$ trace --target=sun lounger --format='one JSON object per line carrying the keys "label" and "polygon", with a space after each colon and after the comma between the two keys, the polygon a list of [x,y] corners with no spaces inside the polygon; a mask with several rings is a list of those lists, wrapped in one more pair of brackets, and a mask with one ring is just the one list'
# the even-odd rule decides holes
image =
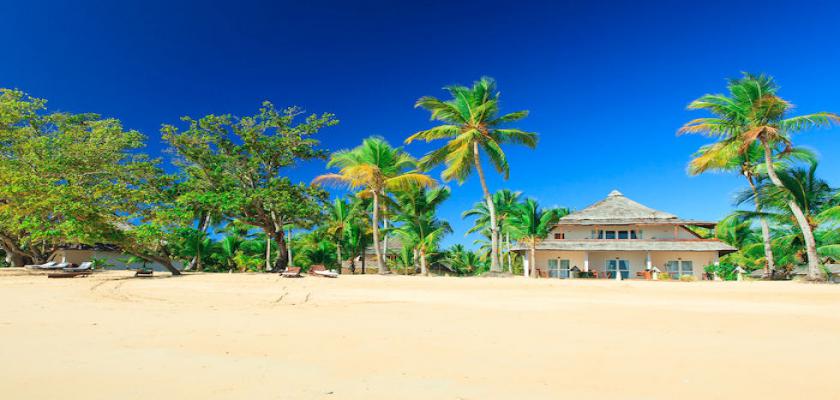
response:
{"label": "sun lounger", "polygon": [[336,278],[338,277],[338,274],[335,272],[327,270],[324,265],[311,265],[309,272],[311,275],[323,277]]}
{"label": "sun lounger", "polygon": [[301,268],[299,267],[298,267],[288,266],[285,271],[280,274],[282,277],[291,278],[299,278],[303,276],[300,273]]}
{"label": "sun lounger", "polygon": [[154,272],[153,269],[138,269],[135,274],[135,277],[152,277]]}
{"label": "sun lounger", "polygon": [[80,266],[74,267],[69,267],[62,269],[66,272],[77,272],[90,271],[92,268],[92,262],[84,262],[79,265]]}
{"label": "sun lounger", "polygon": [[53,261],[42,264],[28,265],[24,266],[27,268],[36,269],[50,269],[58,263],[54,261]]}
{"label": "sun lounger", "polygon": [[43,268],[43,267],[40,269],[59,270],[63,270],[63,269],[71,267],[71,263],[67,262],[61,262],[47,268]]}
{"label": "sun lounger", "polygon": [[89,271],[79,271],[77,272],[69,272],[53,273],[47,274],[48,279],[49,278],[68,278],[81,277],[85,277],[91,274],[91,272]]}

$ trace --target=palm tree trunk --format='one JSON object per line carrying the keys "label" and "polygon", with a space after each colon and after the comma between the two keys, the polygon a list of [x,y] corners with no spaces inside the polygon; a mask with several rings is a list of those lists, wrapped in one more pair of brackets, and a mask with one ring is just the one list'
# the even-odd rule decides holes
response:
{"label": "palm tree trunk", "polygon": [[537,277],[536,266],[535,254],[536,248],[536,243],[532,240],[530,244],[529,255],[530,273],[531,277]]}
{"label": "palm tree trunk", "polygon": [[419,255],[419,251],[417,247],[414,247],[412,251],[413,259],[413,266],[414,270],[412,271],[412,275],[416,272],[419,267],[420,269],[419,260],[420,256]]}
{"label": "palm tree trunk", "polygon": [[339,241],[336,246],[337,255],[338,267],[338,273],[341,274],[342,268],[342,260],[341,245]]}
{"label": "palm tree trunk", "polygon": [[425,276],[428,276],[428,271],[427,267],[425,250],[421,248],[419,251],[420,257],[420,262],[421,274]]}
{"label": "palm tree trunk", "polygon": [[376,262],[379,274],[383,274],[386,272],[382,256],[380,247],[378,222],[379,218],[379,193],[376,191],[372,191],[373,195],[372,230],[373,228],[373,242],[376,258]]}
{"label": "palm tree trunk", "polygon": [[[761,226],[765,257],[766,261],[765,268],[765,275],[769,277],[775,269],[775,264],[772,250],[769,225],[765,217],[759,215],[760,224]],[[757,213],[761,213],[761,205],[757,189],[751,176],[747,176],[748,181],[753,192],[754,196],[755,209]]]}
{"label": "palm tree trunk", "polygon": [[[811,280],[819,280],[822,276],[819,266],[819,259],[816,250],[816,244],[813,232],[802,210],[797,203],[793,199],[789,199],[787,202],[800,228],[805,242],[808,261],[808,278]],[[776,173],[772,161],[772,149],[767,141],[763,139],[762,143],[765,151],[765,162],[767,171],[772,183],[779,188],[786,189],[782,182]]]}
{"label": "palm tree trunk", "polygon": [[508,272],[512,274],[513,272],[512,265],[511,244],[509,231],[506,235],[507,260],[508,262]]}
{"label": "palm tree trunk", "polygon": [[478,142],[473,142],[474,161],[479,178],[490,215],[491,235],[491,263],[490,272],[502,272],[499,261],[498,249],[499,249],[498,221],[496,219],[496,212],[492,197],[488,188],[481,164],[479,153]]}

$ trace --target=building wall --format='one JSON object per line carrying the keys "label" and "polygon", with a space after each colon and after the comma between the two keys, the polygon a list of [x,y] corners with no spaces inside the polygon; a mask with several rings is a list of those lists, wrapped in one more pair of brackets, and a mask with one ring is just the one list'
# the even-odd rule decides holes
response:
{"label": "building wall", "polygon": [[[602,230],[636,230],[640,239],[674,239],[674,229],[673,225],[654,225],[628,226],[599,226],[597,229]],[[564,232],[566,240],[580,240],[593,238],[593,231],[597,231],[594,226],[567,226],[563,227],[555,227],[546,240],[554,240],[554,233]],[[697,238],[692,233],[680,225],[677,229],[677,239],[692,239]]]}
{"label": "building wall", "polygon": [[[717,259],[717,251],[699,252],[650,251],[652,267],[657,267],[663,271],[667,271],[665,262],[673,260],[687,260],[692,261],[695,278],[700,279],[703,275],[705,266],[714,263]],[[630,266],[630,278],[636,277],[636,272],[643,271],[646,267],[646,251],[590,251],[589,256],[589,266],[590,270],[602,272],[606,271],[606,260],[618,258],[629,261]],[[586,251],[567,251],[537,250],[536,255],[536,267],[547,272],[549,259],[570,259],[570,267],[577,266],[580,270],[584,270],[584,261],[586,257]]]}

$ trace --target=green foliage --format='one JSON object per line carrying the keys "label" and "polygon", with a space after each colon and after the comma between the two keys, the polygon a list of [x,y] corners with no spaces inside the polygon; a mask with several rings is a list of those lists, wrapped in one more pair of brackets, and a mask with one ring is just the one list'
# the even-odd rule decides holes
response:
{"label": "green foliage", "polygon": [[462,245],[458,244],[451,247],[447,250],[442,261],[447,265],[457,274],[462,276],[469,275],[479,275],[489,270],[488,262],[481,259],[480,255],[467,249]]}
{"label": "green foliage", "polygon": [[328,194],[319,188],[293,182],[281,172],[286,168],[293,167],[302,161],[325,158],[326,152],[318,148],[319,142],[313,136],[322,129],[337,124],[332,114],[310,115],[299,121],[302,111],[295,106],[279,111],[269,102],[264,102],[256,116],[238,117],[230,115],[209,115],[197,120],[187,117],[181,118],[188,126],[183,132],[171,125],[164,125],[162,134],[177,156],[176,162],[182,168],[183,176],[178,186],[176,204],[183,210],[193,212],[197,209],[210,214],[219,214],[260,229],[279,246],[276,267],[284,268],[286,261],[284,226],[288,224],[308,226],[319,219]]}

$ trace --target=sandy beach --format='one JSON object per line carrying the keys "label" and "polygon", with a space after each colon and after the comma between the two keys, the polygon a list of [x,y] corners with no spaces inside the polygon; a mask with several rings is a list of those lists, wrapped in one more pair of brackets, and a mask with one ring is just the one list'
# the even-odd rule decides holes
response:
{"label": "sandy beach", "polygon": [[343,276],[338,279],[285,279],[269,274],[202,274],[136,280],[123,272],[99,273],[87,278],[55,280],[10,269],[0,271],[0,392],[8,399],[235,399],[728,399],[838,399],[837,373],[840,369],[840,286],[814,285],[786,282],[683,282],[526,280],[521,278],[435,278],[388,276]]}

